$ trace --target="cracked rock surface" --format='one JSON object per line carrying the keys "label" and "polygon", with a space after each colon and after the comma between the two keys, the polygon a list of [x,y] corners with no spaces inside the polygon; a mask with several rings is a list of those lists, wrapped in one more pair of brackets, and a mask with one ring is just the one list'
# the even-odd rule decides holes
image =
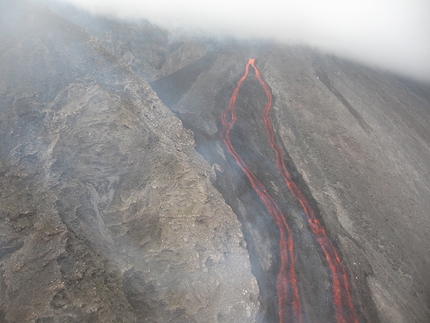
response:
{"label": "cracked rock surface", "polygon": [[[253,58],[274,99],[270,117],[290,174],[309,201],[335,246],[351,279],[353,299],[360,323],[422,323],[430,321],[430,176],[430,86],[375,70],[303,47],[263,42],[220,41],[180,37],[145,22],[127,22],[95,17],[54,1],[8,1],[0,4],[0,216],[0,322],[279,322],[276,285],[280,261],[277,227],[220,139],[221,117],[249,58]],[[330,272],[300,207],[277,172],[273,150],[268,146],[261,114],[267,97],[251,71],[239,92],[236,104],[237,121],[230,135],[233,145],[284,212],[295,242],[295,265],[304,322],[335,322]]]}
{"label": "cracked rock surface", "polygon": [[257,283],[252,275],[247,251],[240,224],[235,215],[212,184],[213,171],[204,159],[195,152],[193,136],[162,103],[147,83],[85,30],[53,13],[44,5],[18,1],[3,4],[0,39],[0,306],[0,322],[212,322],[253,322],[259,308]]}

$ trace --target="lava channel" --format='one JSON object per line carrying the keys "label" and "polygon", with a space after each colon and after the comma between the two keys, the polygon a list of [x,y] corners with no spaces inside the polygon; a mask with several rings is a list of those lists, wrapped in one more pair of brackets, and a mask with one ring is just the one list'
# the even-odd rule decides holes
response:
{"label": "lava channel", "polygon": [[[269,115],[273,100],[271,92],[268,86],[262,78],[259,71],[255,65],[255,59],[249,59],[244,74],[239,81],[231,97],[228,108],[222,115],[222,130],[221,137],[228,150],[247,177],[279,229],[280,233],[280,242],[281,266],[276,285],[278,297],[278,305],[280,322],[301,322],[302,318],[297,283],[294,272],[294,247],[292,235],[284,216],[276,203],[266,190],[264,186],[249,169],[232,145],[229,136],[231,130],[236,120],[235,109],[235,104],[239,90],[248,75],[250,66],[254,68],[256,78],[266,93],[267,101],[263,113],[263,119],[267,137],[270,145],[275,152],[277,168],[290,191],[300,204],[305,214],[311,230],[320,246],[329,267],[332,281],[332,295],[337,323],[359,323],[353,304],[349,277],[341,262],[338,254],[333,244],[326,234],[325,229],[317,218],[308,200],[293,181],[286,167],[283,155],[275,140],[273,126],[270,120]],[[226,121],[229,114],[231,121]]]}
{"label": "lava channel", "polygon": [[229,105],[226,111],[221,115],[222,123],[222,128],[221,137],[227,149],[247,177],[256,193],[259,197],[279,229],[280,235],[280,242],[279,240],[281,264],[280,271],[276,283],[278,302],[279,319],[281,323],[287,322],[298,323],[302,323],[302,315],[297,283],[294,270],[294,246],[291,232],[284,216],[279,207],[266,190],[265,186],[254,175],[234,148],[230,140],[229,134],[236,120],[235,108],[235,104],[239,90],[249,73],[249,65],[254,67],[254,59],[250,59],[246,65],[245,72],[237,84],[231,97]]}

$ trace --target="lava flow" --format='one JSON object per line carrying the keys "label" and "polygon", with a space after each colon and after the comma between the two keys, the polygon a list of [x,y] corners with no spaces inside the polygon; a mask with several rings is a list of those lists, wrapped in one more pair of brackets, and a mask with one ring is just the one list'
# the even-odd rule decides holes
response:
{"label": "lava flow", "polygon": [[[254,68],[256,78],[266,93],[267,99],[263,114],[264,124],[268,140],[275,153],[277,168],[292,194],[298,201],[303,209],[310,227],[327,261],[331,275],[332,283],[332,294],[335,313],[337,323],[359,323],[353,304],[350,283],[348,275],[340,260],[339,256],[331,241],[327,236],[324,228],[316,216],[307,199],[293,181],[286,167],[280,147],[275,142],[273,127],[269,117],[269,113],[273,102],[272,94],[268,86],[264,81],[255,65],[254,59],[249,59],[244,74],[239,81],[233,93],[227,110],[222,115],[222,123],[223,129],[221,135],[222,139],[228,150],[247,177],[280,230],[280,241],[281,267],[276,284],[278,296],[278,302],[280,322],[301,322],[301,312],[296,279],[294,273],[294,253],[292,236],[284,216],[278,206],[262,184],[249,169],[233,147],[230,141],[229,134],[236,120],[235,109],[235,104],[239,90],[248,75],[250,65]],[[231,120],[227,121],[227,114],[231,114]],[[290,311],[284,309],[292,309]]]}
{"label": "lava flow", "polygon": [[[273,199],[267,192],[265,187],[250,170],[231,144],[229,134],[236,120],[235,108],[235,104],[239,90],[248,75],[250,64],[256,70],[254,63],[254,59],[250,59],[246,67],[245,72],[239,81],[231,97],[229,105],[227,109],[222,115],[222,130],[221,137],[228,150],[244,173],[245,173],[253,188],[265,206],[268,212],[279,228],[280,234],[280,251],[281,265],[276,284],[278,299],[278,305],[280,322],[293,322],[300,323],[302,320],[302,314],[301,310],[297,284],[294,271],[294,247],[292,235],[284,216],[279,207]],[[227,114],[230,114],[230,121],[227,120]]]}
{"label": "lava flow", "polygon": [[332,292],[336,318],[338,323],[358,323],[358,321],[353,304],[350,285],[349,278],[331,241],[327,236],[324,228],[321,223],[316,217],[314,212],[307,199],[293,181],[285,165],[284,158],[280,148],[276,143],[274,137],[274,132],[272,124],[269,117],[269,113],[271,108],[273,99],[269,88],[262,78],[258,70],[252,62],[251,64],[255,71],[255,76],[263,88],[268,99],[263,114],[264,123],[269,143],[275,152],[277,168],[293,196],[298,200],[302,207],[306,216],[311,229],[324,254],[330,270],[332,278]]}

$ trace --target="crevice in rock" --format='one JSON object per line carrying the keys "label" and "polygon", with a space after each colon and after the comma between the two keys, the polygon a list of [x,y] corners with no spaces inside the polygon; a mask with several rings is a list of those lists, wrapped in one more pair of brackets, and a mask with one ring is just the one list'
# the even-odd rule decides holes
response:
{"label": "crevice in rock", "polygon": [[[245,83],[238,96],[237,122],[231,134],[233,144],[248,165],[267,188],[270,194],[277,200],[292,229],[296,245],[296,271],[299,278],[304,312],[303,322],[319,320],[332,322],[334,313],[331,303],[330,280],[327,263],[321,253],[320,248],[312,234],[303,232],[304,227],[309,228],[300,205],[290,194],[288,189],[279,178],[272,151],[267,142],[262,119],[262,109],[265,103],[265,95],[258,83],[251,77]],[[260,290],[259,300],[261,305],[258,322],[278,322],[277,298],[275,285],[280,263],[278,242],[279,236],[278,230],[250,184],[225,148],[219,137],[219,132],[221,128],[219,116],[225,110],[236,82],[234,82],[227,85],[217,94],[214,109],[210,113],[217,122],[218,134],[209,134],[194,122],[199,111],[190,111],[175,107],[181,96],[178,91],[174,101],[170,98],[164,102],[181,120],[186,128],[193,131],[197,150],[214,168],[217,176],[213,185],[219,190],[242,224],[243,231],[251,261],[252,271],[258,282]],[[308,199],[318,219],[324,224],[319,208],[306,183],[299,174],[293,161],[279,139],[276,139],[283,152],[287,167],[299,188]],[[166,77],[157,81],[156,91],[160,98],[166,98],[164,91],[169,91],[179,80],[178,75],[188,72],[183,69],[176,72],[175,78]],[[162,85],[165,80],[168,85]]]}

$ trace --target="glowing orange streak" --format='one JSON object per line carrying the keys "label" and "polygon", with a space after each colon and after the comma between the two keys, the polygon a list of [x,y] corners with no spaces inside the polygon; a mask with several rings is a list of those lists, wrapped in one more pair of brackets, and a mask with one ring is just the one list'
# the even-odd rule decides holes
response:
{"label": "glowing orange streak", "polygon": [[292,180],[290,175],[286,168],[283,155],[279,147],[276,143],[274,137],[274,132],[272,124],[269,117],[269,114],[273,101],[270,89],[261,77],[259,72],[254,63],[254,59],[247,64],[253,66],[257,78],[264,90],[268,99],[263,114],[264,123],[268,140],[271,146],[275,151],[277,168],[294,197],[299,201],[307,217],[311,229],[322,249],[330,269],[332,277],[332,291],[337,323],[358,323],[358,321],[352,301],[351,290],[348,276],[332,243],[327,236],[323,227],[320,222],[316,217],[308,201],[297,186]]}
{"label": "glowing orange streak", "polygon": [[[273,199],[267,192],[264,186],[249,169],[243,160],[237,153],[231,143],[229,136],[231,130],[236,120],[235,108],[235,104],[239,90],[248,75],[250,64],[257,71],[254,65],[254,59],[249,59],[245,69],[245,73],[238,82],[232,94],[228,108],[222,115],[222,130],[221,137],[228,150],[249,180],[253,188],[256,192],[280,230],[280,244],[281,266],[276,285],[278,297],[278,303],[280,322],[295,322],[300,323],[302,319],[297,283],[294,271],[294,248],[292,235],[284,216],[276,203]],[[290,307],[292,308],[292,313],[285,313],[284,310]],[[230,114],[231,120],[227,121],[227,114]]]}

